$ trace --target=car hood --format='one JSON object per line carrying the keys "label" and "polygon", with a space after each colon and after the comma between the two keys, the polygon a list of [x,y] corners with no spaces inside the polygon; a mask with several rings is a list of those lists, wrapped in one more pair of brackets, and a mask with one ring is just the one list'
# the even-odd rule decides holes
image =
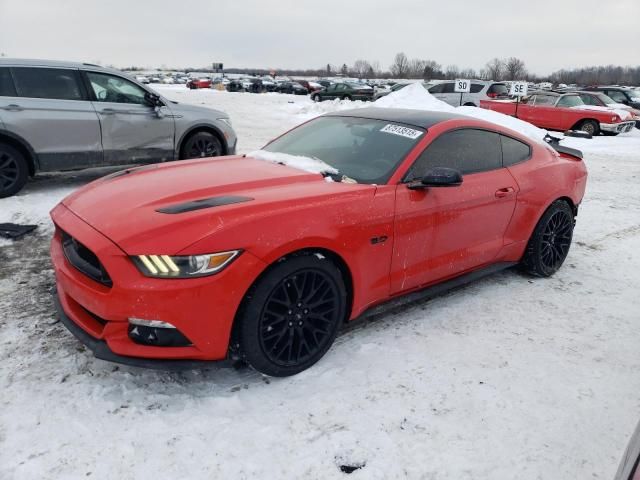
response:
{"label": "car hood", "polygon": [[[124,170],[95,181],[78,190],[63,200],[63,205],[130,255],[149,254],[196,254],[185,249],[209,235],[222,233],[226,227],[236,228],[243,222],[250,224],[252,217],[268,215],[280,209],[292,209],[344,191],[368,189],[376,190],[373,186],[327,182],[321,175],[257,159],[234,156],[165,163]],[[243,245],[232,245],[228,248],[237,248]]]}

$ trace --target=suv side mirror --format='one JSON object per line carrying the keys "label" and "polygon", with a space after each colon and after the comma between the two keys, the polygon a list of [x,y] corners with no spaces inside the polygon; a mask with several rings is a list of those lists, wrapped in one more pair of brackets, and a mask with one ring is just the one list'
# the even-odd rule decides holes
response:
{"label": "suv side mirror", "polygon": [[463,181],[462,174],[457,170],[444,167],[434,167],[426,173],[423,177],[408,184],[408,188],[412,190],[424,189],[431,187],[453,187],[460,186]]}
{"label": "suv side mirror", "polygon": [[159,107],[164,106],[163,102],[161,100],[159,95],[150,92],[146,92],[144,96],[145,101],[151,106],[154,107]]}

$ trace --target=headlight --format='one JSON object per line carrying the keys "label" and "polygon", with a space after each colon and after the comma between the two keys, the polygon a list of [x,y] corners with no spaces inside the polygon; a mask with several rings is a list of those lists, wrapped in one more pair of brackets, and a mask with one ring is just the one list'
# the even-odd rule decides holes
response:
{"label": "headlight", "polygon": [[229,251],[211,254],[188,256],[148,255],[139,255],[132,258],[138,269],[146,276],[156,278],[192,278],[212,275],[219,272],[232,262],[241,252],[240,250]]}
{"label": "headlight", "polygon": [[225,122],[229,127],[232,127],[232,123],[230,118],[226,117],[228,118],[219,118],[218,120]]}

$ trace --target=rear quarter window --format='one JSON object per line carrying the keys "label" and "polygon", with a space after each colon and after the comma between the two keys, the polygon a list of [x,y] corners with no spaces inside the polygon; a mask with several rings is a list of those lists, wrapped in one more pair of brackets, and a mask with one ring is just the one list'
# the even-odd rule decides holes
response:
{"label": "rear quarter window", "polygon": [[472,83],[470,89],[470,93],[477,93],[481,92],[484,87],[484,85],[476,83]]}
{"label": "rear quarter window", "polygon": [[84,100],[79,81],[78,70],[55,68],[18,67],[12,69],[13,77],[18,95],[21,97],[53,99],[68,100]]}
{"label": "rear quarter window", "polygon": [[531,147],[525,143],[507,136],[500,135],[500,139],[502,148],[502,161],[504,168],[524,161],[529,159],[531,155]]}
{"label": "rear quarter window", "polygon": [[0,68],[0,96],[9,96],[13,97],[16,96],[16,92],[10,72],[8,67]]}
{"label": "rear quarter window", "polygon": [[487,92],[488,93],[500,95],[508,95],[509,91],[506,85],[501,83],[497,83],[490,86]]}

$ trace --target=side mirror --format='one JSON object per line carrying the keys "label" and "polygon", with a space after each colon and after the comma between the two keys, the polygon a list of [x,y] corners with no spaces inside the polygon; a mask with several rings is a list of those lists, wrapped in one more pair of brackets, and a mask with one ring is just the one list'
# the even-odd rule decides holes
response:
{"label": "side mirror", "polygon": [[431,187],[453,187],[460,186],[463,181],[462,174],[457,170],[444,167],[435,167],[428,171],[423,177],[408,184],[408,188],[412,190],[424,189]]}
{"label": "side mirror", "polygon": [[146,92],[144,96],[145,101],[151,106],[154,107],[159,107],[164,106],[163,102],[161,100],[159,95],[150,92]]}

